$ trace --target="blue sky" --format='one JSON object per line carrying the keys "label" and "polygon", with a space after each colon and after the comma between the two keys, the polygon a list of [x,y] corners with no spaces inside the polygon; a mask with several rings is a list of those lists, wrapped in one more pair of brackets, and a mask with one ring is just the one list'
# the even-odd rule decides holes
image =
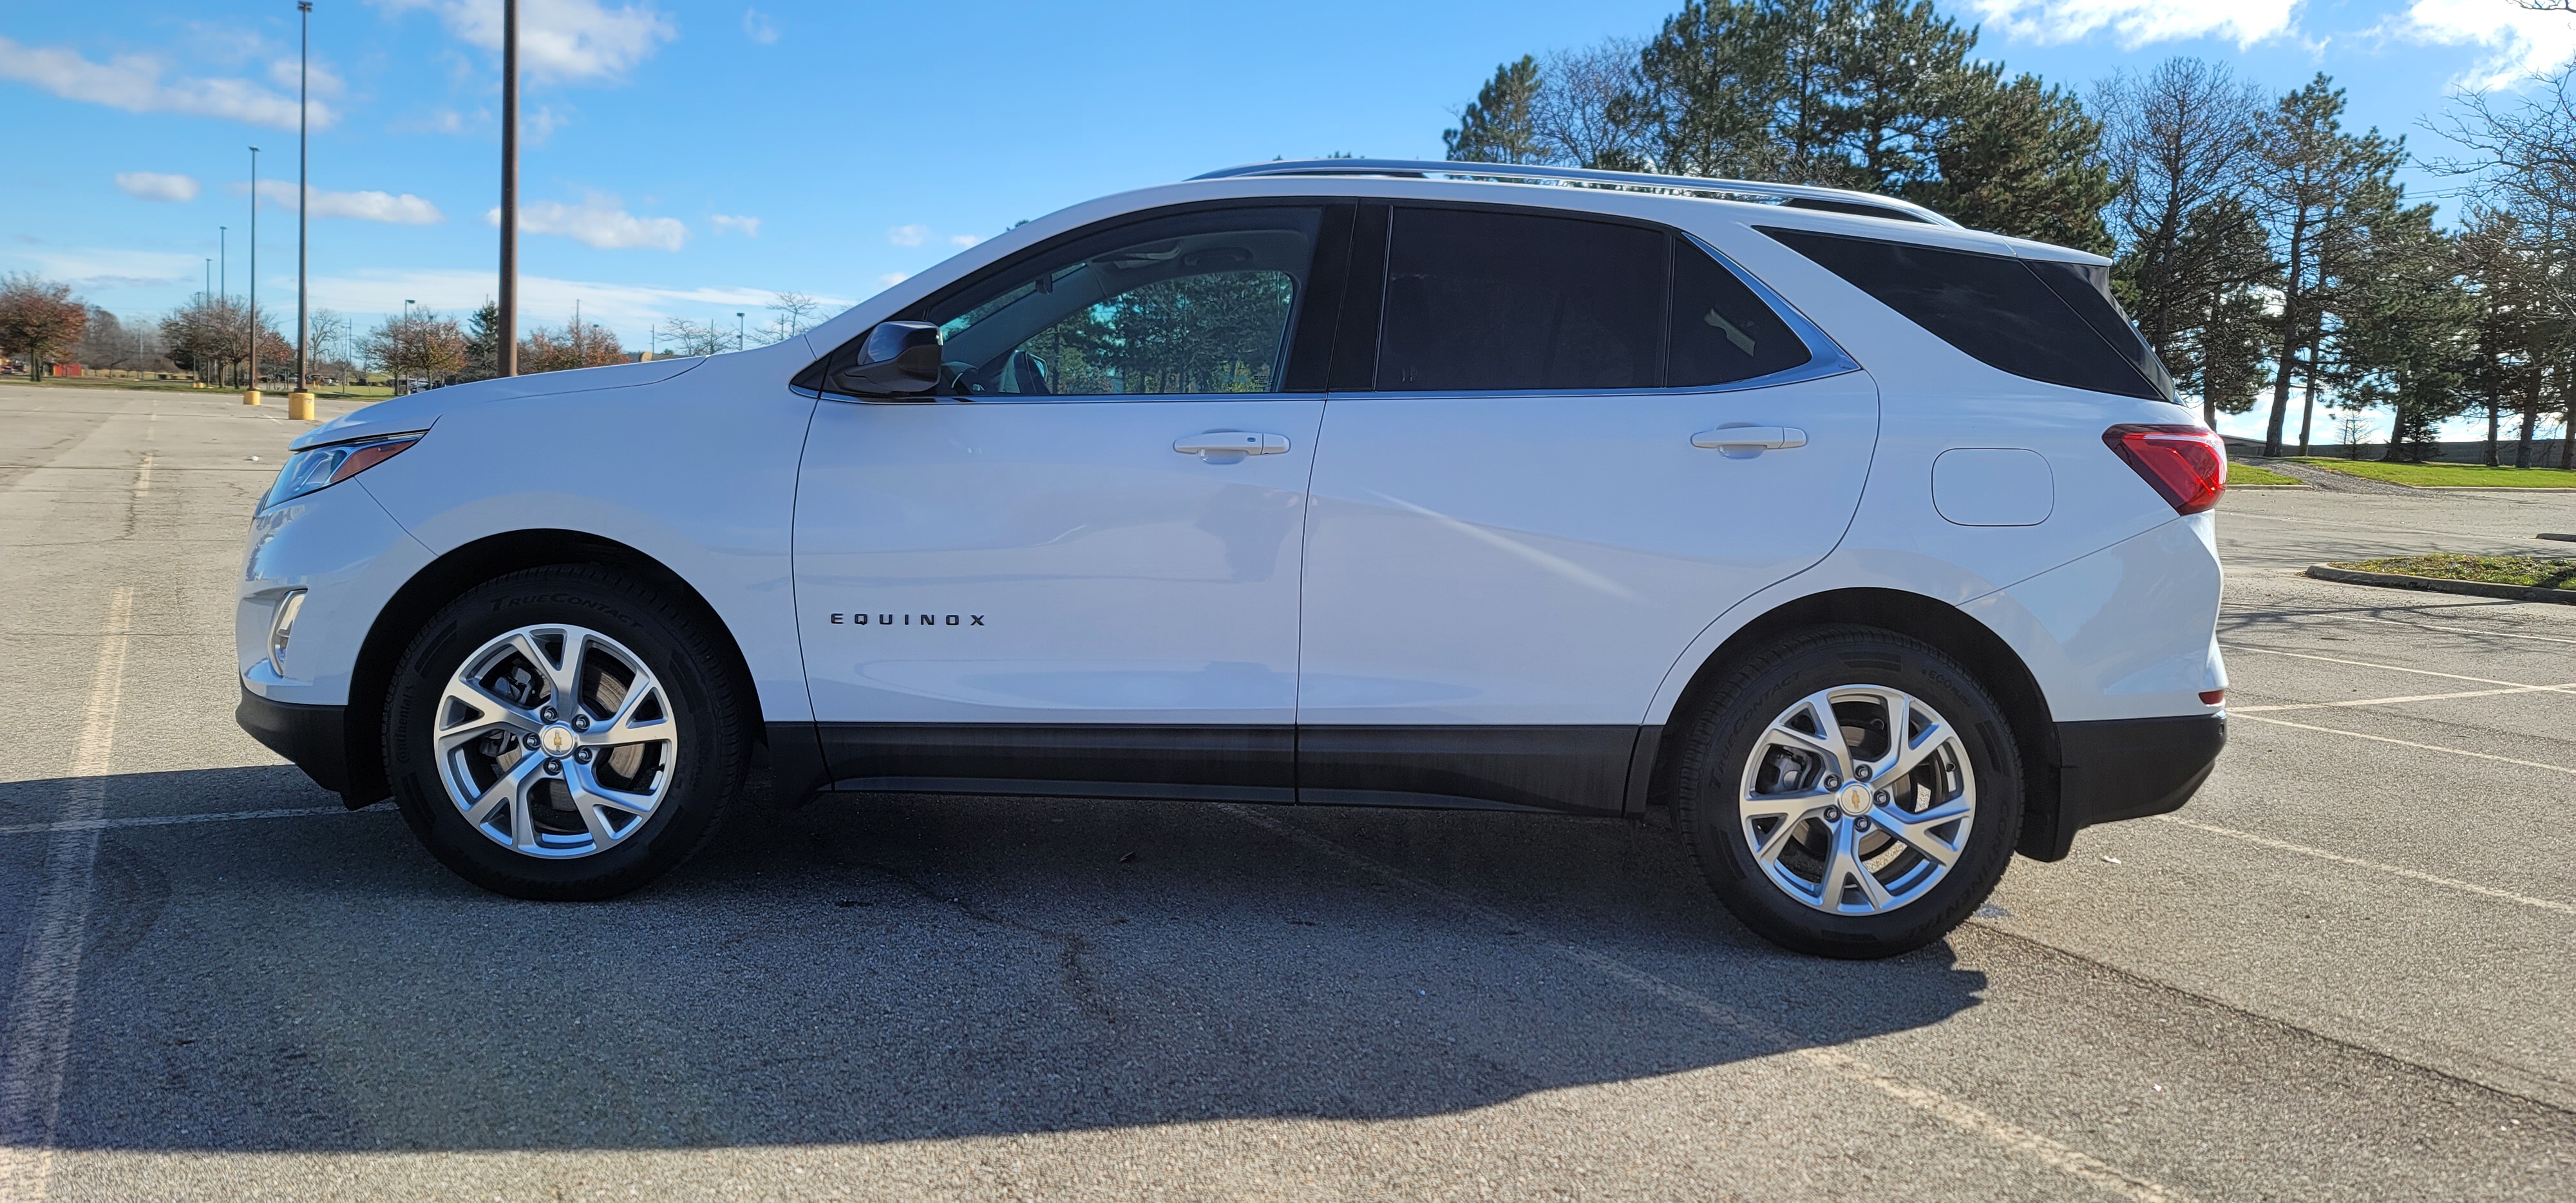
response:
{"label": "blue sky", "polygon": [[[1010,225],[1086,198],[1244,161],[1335,152],[1439,158],[1441,131],[1501,59],[1651,32],[1676,0],[1228,3],[707,4],[672,0],[525,0],[523,320],[560,324],[575,303],[639,348],[658,318],[761,320],[771,290],[797,290],[846,304]],[[15,152],[0,177],[0,270],[37,270],[122,313],[153,313],[186,301],[229,225],[231,291],[247,282],[248,145],[262,145],[261,292],[291,303],[296,17],[292,0],[96,3],[15,7],[0,22],[0,101]],[[490,294],[495,251],[499,0],[316,0],[311,272],[315,301],[368,323],[408,299],[460,311]],[[2073,88],[2180,53],[2220,59],[2274,91],[2326,70],[2350,91],[2355,125],[2377,125],[2429,151],[2448,89],[2499,81],[2576,56],[2576,17],[2523,13],[2509,0],[1964,0],[1944,8],[1982,26],[1985,55]],[[2441,183],[2417,172],[2419,195]]]}

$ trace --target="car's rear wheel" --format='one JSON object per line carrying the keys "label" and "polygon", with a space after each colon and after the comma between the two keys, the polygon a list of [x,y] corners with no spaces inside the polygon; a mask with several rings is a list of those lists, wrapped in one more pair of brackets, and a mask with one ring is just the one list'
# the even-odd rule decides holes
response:
{"label": "car's rear wheel", "polygon": [[1984,901],[2009,862],[2021,817],[2021,763],[2005,717],[1986,689],[1955,660],[1924,643],[1872,627],[1832,627],[1805,632],[1747,658],[1685,723],[1670,779],[1677,820],[1702,869],[1728,909],[1761,936],[1798,951],[1850,959],[1890,956],[1922,946],[1950,932]]}
{"label": "car's rear wheel", "polygon": [[467,591],[426,623],[395,670],[383,724],[387,773],[405,817],[429,851],[456,873],[494,892],[536,899],[596,899],[636,889],[681,862],[705,843],[744,780],[749,738],[734,684],[719,667],[726,663],[703,620],[633,577],[596,566],[555,566],[509,574]]}

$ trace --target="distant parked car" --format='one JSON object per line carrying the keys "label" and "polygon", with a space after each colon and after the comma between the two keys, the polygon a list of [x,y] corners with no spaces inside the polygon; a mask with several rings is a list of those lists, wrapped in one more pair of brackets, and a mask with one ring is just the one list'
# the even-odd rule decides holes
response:
{"label": "distant parked car", "polygon": [[238,616],[243,726],[355,805],[391,795],[431,852],[470,881],[524,898],[601,898],[645,884],[707,842],[762,754],[789,800],[819,790],[1209,799],[1669,816],[1730,909],[1765,937],[1825,956],[1886,956],[1941,937],[1978,907],[2015,853],[2057,860],[2082,826],[2177,809],[2205,778],[2225,739],[2212,519],[2226,460],[2110,297],[2102,258],[1966,229],[1905,201],[1834,190],[1560,169],[1342,160],[1266,164],[1090,202],[1020,227],[766,349],[479,382],[364,408],[301,437],[253,523]]}

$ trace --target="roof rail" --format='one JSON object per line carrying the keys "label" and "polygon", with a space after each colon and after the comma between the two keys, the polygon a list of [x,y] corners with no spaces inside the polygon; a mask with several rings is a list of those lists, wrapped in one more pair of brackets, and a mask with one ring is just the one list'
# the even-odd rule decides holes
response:
{"label": "roof rail", "polygon": [[1334,158],[1272,161],[1223,169],[1194,177],[1200,180],[1273,176],[1378,176],[1494,180],[1696,196],[1821,210],[1959,228],[1956,222],[1928,208],[1907,201],[1850,190],[1810,186],[1617,171],[1563,166],[1356,158]]}

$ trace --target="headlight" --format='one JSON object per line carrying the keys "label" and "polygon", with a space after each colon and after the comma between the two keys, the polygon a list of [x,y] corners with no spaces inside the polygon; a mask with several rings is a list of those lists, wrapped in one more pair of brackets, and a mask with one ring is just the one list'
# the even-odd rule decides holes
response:
{"label": "headlight", "polygon": [[343,481],[394,456],[420,440],[420,433],[404,434],[314,447],[292,454],[281,469],[275,482],[260,504],[263,510]]}

